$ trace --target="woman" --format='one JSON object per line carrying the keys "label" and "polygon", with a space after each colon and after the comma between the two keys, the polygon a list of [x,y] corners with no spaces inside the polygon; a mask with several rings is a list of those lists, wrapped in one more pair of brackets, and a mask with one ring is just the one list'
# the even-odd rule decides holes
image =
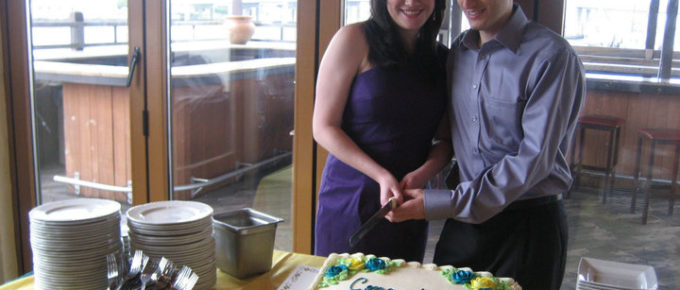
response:
{"label": "woman", "polygon": [[342,27],[333,38],[322,60],[318,76],[313,124],[314,139],[330,152],[323,172],[319,196],[315,236],[315,254],[325,256],[333,252],[358,252],[422,262],[427,238],[427,222],[423,220],[392,224],[385,220],[368,233],[354,248],[349,246],[349,237],[392,196],[401,204],[403,188],[421,188],[450,160],[450,144],[432,142],[437,132],[448,135],[448,125],[443,118],[446,104],[444,59],[447,49],[435,42],[445,6],[445,0],[372,0],[371,19]]}

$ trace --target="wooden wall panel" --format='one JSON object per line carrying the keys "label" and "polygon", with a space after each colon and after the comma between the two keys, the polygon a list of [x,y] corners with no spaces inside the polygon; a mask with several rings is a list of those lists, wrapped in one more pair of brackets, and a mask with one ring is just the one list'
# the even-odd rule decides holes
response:
{"label": "wooden wall panel", "polygon": [[[67,177],[74,177],[77,172],[81,180],[124,187],[131,178],[130,154],[129,113],[129,96],[126,88],[118,87],[82,84],[64,83],[63,89],[65,161],[66,173]],[[127,197],[124,193],[120,193],[81,187],[80,194],[84,196],[111,199],[126,201]]]}
{"label": "wooden wall panel", "polygon": [[[590,89],[587,94],[586,103],[582,115],[591,114],[615,116],[627,120],[621,133],[619,161],[616,170],[618,175],[632,177],[634,173],[635,162],[639,130],[645,128],[665,128],[680,129],[680,101],[677,95],[668,94],[624,92],[597,90]],[[584,148],[584,164],[603,166],[605,164],[606,146],[609,142],[606,134],[596,133],[592,130],[587,130]],[[673,163],[673,147],[668,145],[656,147],[654,170],[653,174],[655,178],[670,180]],[[649,143],[643,143],[641,166],[646,173],[649,158]]]}
{"label": "wooden wall panel", "polygon": [[[191,177],[204,178],[213,178],[237,168],[235,162],[241,159],[239,142],[242,130],[237,130],[242,122],[234,117],[234,92],[226,92],[221,84],[203,85],[173,88],[173,141],[174,179],[175,186],[191,184]],[[174,199],[185,200],[190,198],[190,192],[175,192]]]}
{"label": "wooden wall panel", "polygon": [[[117,145],[113,147],[113,156],[114,184],[121,186],[127,186],[132,179],[131,164],[130,116],[129,115],[130,111],[128,107],[130,103],[130,96],[127,88],[121,87],[112,87],[112,98],[113,118],[112,122],[113,132],[113,140]],[[123,198],[127,199],[126,193],[116,193],[116,199],[120,200]]]}
{"label": "wooden wall panel", "polygon": [[533,19],[561,35],[563,30],[564,19],[563,19],[565,0],[560,0],[540,1],[538,0],[515,0],[515,2],[519,4],[529,19]]}
{"label": "wooden wall panel", "polygon": [[[113,116],[112,107],[112,89],[110,88],[101,95],[93,95],[90,109],[92,114],[89,124],[92,131],[90,144],[93,144],[95,150],[91,150],[92,154],[92,177],[93,181],[104,184],[109,184],[113,185],[114,178],[113,165],[113,125],[112,120]],[[113,198],[113,194],[107,191],[99,190],[98,197],[109,199]]]}

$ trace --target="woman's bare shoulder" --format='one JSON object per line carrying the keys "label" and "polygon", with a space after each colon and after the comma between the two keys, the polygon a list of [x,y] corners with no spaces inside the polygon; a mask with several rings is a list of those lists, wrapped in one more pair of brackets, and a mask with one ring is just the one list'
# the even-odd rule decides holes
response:
{"label": "woman's bare shoulder", "polygon": [[339,38],[347,41],[355,45],[360,44],[367,45],[366,37],[364,31],[363,27],[363,23],[354,23],[341,27],[335,34],[334,38]]}
{"label": "woman's bare shoulder", "polygon": [[354,23],[341,27],[335,34],[328,48],[327,54],[332,50],[331,54],[339,56],[346,65],[355,65],[356,67],[355,73],[360,73],[370,68],[370,64],[368,61],[368,56],[369,48],[363,28],[362,23]]}

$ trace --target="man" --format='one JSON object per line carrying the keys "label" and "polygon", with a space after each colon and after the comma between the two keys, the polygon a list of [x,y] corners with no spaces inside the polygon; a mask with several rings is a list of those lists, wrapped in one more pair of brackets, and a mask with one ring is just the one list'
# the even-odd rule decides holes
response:
{"label": "man", "polygon": [[559,289],[564,272],[568,230],[561,194],[569,189],[572,179],[566,155],[584,101],[585,83],[583,66],[574,51],[564,39],[540,25],[529,21],[519,6],[508,0],[457,0],[472,28],[461,34],[452,45],[447,64],[450,95],[449,113],[453,147],[460,171],[460,183],[452,190],[406,190],[404,203],[387,216],[392,222],[413,219],[447,219],[435,251],[434,262],[441,265],[469,266],[477,270],[487,270],[498,276],[513,277],[526,289]]}

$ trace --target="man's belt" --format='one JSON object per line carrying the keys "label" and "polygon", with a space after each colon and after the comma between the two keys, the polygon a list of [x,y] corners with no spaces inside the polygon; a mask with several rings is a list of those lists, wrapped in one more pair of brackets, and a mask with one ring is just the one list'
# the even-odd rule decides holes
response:
{"label": "man's belt", "polygon": [[562,194],[555,194],[557,195],[552,195],[534,198],[522,200],[520,200],[513,202],[508,206],[507,206],[505,210],[518,210],[541,206],[555,202],[556,202],[562,199]]}

